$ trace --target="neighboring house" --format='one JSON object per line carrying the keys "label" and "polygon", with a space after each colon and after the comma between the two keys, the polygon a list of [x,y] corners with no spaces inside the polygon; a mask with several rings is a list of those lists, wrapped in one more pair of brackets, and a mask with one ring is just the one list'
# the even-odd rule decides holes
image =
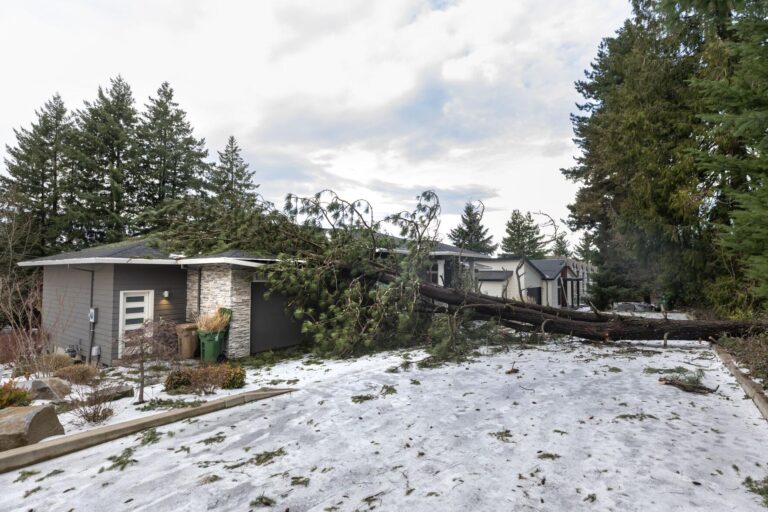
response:
{"label": "neighboring house", "polygon": [[[491,256],[481,253],[463,249],[444,243],[438,242],[430,253],[430,257],[432,264],[423,277],[427,282],[441,286],[450,287],[454,286],[458,269],[463,266],[467,269],[471,275],[474,271],[477,260],[491,260]],[[409,251],[405,245],[402,245],[394,250],[388,251],[382,249],[377,252],[384,254],[391,252],[397,254],[407,254]]]}
{"label": "neighboring house", "polygon": [[[274,258],[257,256],[234,250],[207,256],[189,258],[166,253],[144,240],[132,240],[26,261],[18,265],[26,267],[41,267],[43,271],[43,327],[49,334],[54,345],[63,349],[70,348],[85,358],[91,352],[101,363],[110,364],[122,356],[122,338],[126,332],[140,328],[145,321],[163,319],[177,323],[194,321],[197,315],[223,307],[232,309],[226,353],[230,358],[241,357],[267,350],[293,345],[300,341],[300,325],[285,313],[285,299],[276,294],[264,299],[267,283],[259,275],[257,268],[276,262]],[[461,250],[445,244],[439,244],[431,254],[434,262],[425,278],[441,286],[452,282],[452,270],[457,264],[488,256]]]}
{"label": "neighboring house", "polygon": [[577,274],[565,258],[550,258],[530,260],[529,258],[510,256],[485,260],[476,264],[476,276],[480,292],[488,295],[515,300],[521,300],[541,305],[556,307],[578,307],[582,300],[582,276]]}

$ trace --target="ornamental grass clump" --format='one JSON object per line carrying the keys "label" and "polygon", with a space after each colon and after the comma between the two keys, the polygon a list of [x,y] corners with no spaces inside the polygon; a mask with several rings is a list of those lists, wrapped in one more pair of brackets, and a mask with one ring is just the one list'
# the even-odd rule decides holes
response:
{"label": "ornamental grass clump", "polygon": [[211,313],[203,313],[197,317],[196,322],[199,330],[211,332],[220,332],[226,330],[230,320],[230,315],[225,312],[222,308],[217,308],[215,312]]}
{"label": "ornamental grass clump", "polygon": [[30,404],[31,400],[28,392],[23,389],[17,388],[13,380],[9,380],[0,387],[0,410],[8,407],[25,406]]}

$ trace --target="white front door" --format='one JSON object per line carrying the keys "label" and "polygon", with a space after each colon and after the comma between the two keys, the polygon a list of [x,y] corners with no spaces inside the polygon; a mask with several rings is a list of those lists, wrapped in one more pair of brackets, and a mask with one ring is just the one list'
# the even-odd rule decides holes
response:
{"label": "white front door", "polygon": [[126,332],[142,328],[147,320],[153,320],[154,296],[154,290],[140,290],[138,291],[120,291],[120,298],[119,325],[119,344],[118,357],[122,356],[123,348],[123,336]]}

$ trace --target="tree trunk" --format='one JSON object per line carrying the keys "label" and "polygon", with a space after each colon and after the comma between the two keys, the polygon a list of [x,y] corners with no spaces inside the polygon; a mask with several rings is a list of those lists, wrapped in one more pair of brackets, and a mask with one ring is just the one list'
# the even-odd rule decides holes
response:
{"label": "tree trunk", "polygon": [[[670,320],[613,315],[609,316],[534,305],[470,292],[466,292],[422,282],[419,286],[422,297],[443,303],[453,307],[465,308],[477,316],[486,319],[495,318],[511,327],[520,324],[520,330],[531,330],[530,325],[540,332],[570,335],[588,340],[599,341],[671,339],[676,340],[712,340],[724,335],[742,336],[756,332],[768,330],[768,323],[745,321]],[[378,280],[387,283],[394,281],[395,274],[381,273]]]}

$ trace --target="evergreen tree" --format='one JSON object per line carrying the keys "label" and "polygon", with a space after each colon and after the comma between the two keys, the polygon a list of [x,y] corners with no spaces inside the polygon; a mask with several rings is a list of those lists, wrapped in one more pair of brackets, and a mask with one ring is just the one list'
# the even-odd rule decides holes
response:
{"label": "evergreen tree", "polygon": [[[768,4],[755,2],[741,12],[737,22],[729,29],[733,39],[725,45],[731,63],[729,75],[695,81],[696,90],[702,94],[706,113],[704,117],[709,127],[708,138],[710,143],[701,156],[712,176],[725,177],[727,184],[723,194],[717,196],[721,203],[730,195],[735,200],[730,215],[731,222],[725,222],[722,230],[721,243],[726,248],[736,279],[731,295],[738,297],[745,284],[756,283],[755,294],[768,299],[768,231],[765,220],[768,213],[768,82],[768,47],[765,42],[768,31]],[[716,283],[722,287],[728,279]],[[739,268],[745,269],[740,279]],[[742,150],[733,151],[734,146]]]}
{"label": "evergreen tree", "polygon": [[186,114],[174,100],[174,91],[166,81],[158,89],[156,98],[150,98],[139,124],[138,130],[141,155],[141,173],[136,185],[137,205],[142,214],[137,223],[138,231],[148,231],[168,228],[169,212],[178,207],[179,202],[202,192],[203,179],[209,165],[204,161],[208,154],[203,139],[196,139],[193,134],[193,130],[186,118]]}
{"label": "evergreen tree", "polygon": [[234,136],[230,136],[223,151],[218,151],[219,163],[210,169],[206,187],[218,204],[225,209],[230,210],[251,206],[255,203],[257,185],[253,183],[254,171],[248,169],[248,165],[242,157],[241,150]]}
{"label": "evergreen tree", "polygon": [[29,217],[29,236],[33,239],[25,244],[30,253],[25,256],[40,256],[57,252],[64,246],[68,228],[64,212],[64,185],[70,177],[71,170],[70,149],[73,133],[73,123],[60,96],[56,94],[36,113],[37,119],[28,129],[15,130],[17,146],[7,148],[8,156],[5,161],[8,176],[0,176],[0,189],[9,208]]}
{"label": "evergreen tree", "polygon": [[589,263],[594,263],[596,249],[594,243],[594,235],[589,232],[585,232],[575,248],[574,255],[577,260]]}
{"label": "evergreen tree", "polygon": [[73,221],[75,245],[86,245],[119,241],[127,234],[127,224],[136,209],[132,185],[137,169],[137,151],[136,136],[137,114],[130,86],[120,76],[110,80],[110,86],[106,90],[99,87],[96,100],[92,103],[86,102],[84,109],[77,112],[77,131],[74,149],[76,165],[67,186],[69,193],[67,208]]}
{"label": "evergreen tree", "polygon": [[552,251],[554,256],[559,256],[568,258],[571,257],[571,252],[567,238],[567,233],[563,231],[557,232],[557,234],[553,242],[553,247]]}
{"label": "evergreen tree", "polygon": [[[597,57],[585,79],[577,83],[577,89],[588,101],[578,106],[582,114],[573,117],[576,140],[582,152],[575,167],[563,171],[567,177],[583,184],[571,208],[571,228],[591,230],[598,249],[595,263],[601,268],[602,280],[598,284],[615,291],[628,289],[626,270],[631,269],[632,280],[638,284],[635,297],[642,287],[679,303],[699,302],[704,281],[725,271],[718,261],[706,255],[712,253],[715,234],[707,207],[709,201],[701,192],[707,186],[706,171],[693,157],[705,130],[698,115],[698,97],[691,92],[690,81],[700,72],[702,63],[701,28],[691,21],[686,31],[671,31],[656,12],[657,2],[635,2],[633,17],[612,37],[602,43]],[[624,298],[614,295],[611,300]]]}
{"label": "evergreen tree", "polygon": [[461,217],[461,223],[455,228],[450,231],[448,237],[456,246],[460,248],[485,254],[491,254],[496,250],[497,245],[493,243],[492,235],[488,235],[488,229],[482,225],[482,209],[480,205],[476,206],[471,202],[467,202]]}
{"label": "evergreen tree", "polygon": [[544,237],[529,211],[524,216],[519,210],[515,209],[506,224],[506,234],[501,243],[501,249],[504,254],[509,255],[523,256],[534,259],[543,258],[545,248]]}

